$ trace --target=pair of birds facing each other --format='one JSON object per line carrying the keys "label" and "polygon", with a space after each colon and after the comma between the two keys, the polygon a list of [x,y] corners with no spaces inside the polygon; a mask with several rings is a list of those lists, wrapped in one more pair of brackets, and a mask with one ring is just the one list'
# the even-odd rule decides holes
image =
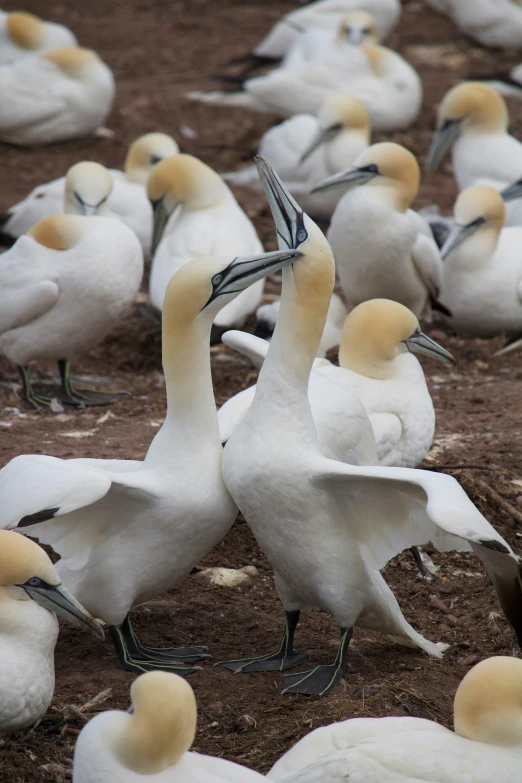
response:
{"label": "pair of birds facing each other", "polygon": [[[310,193],[314,186],[326,178],[343,171],[369,146],[371,132],[369,118],[363,103],[358,99],[342,93],[334,93],[326,98],[319,110],[317,117],[307,114],[298,114],[267,131],[260,142],[259,153],[277,170],[291,193],[311,216],[324,220],[329,220],[343,193],[341,188],[318,194]],[[224,174],[225,180],[231,184],[260,189],[256,166],[251,166],[241,171]]]}
{"label": "pair of birds facing each other", "polygon": [[161,133],[149,133],[138,138],[129,147],[124,164],[124,170],[107,169],[98,163],[87,161],[80,162],[71,167],[66,175],[34,188],[25,199],[11,207],[2,219],[3,225],[0,241],[10,245],[15,239],[29,231],[35,223],[46,217],[64,212],[86,216],[99,215],[119,220],[133,230],[140,242],[146,259],[150,259],[152,236],[152,209],[147,196],[146,185],[149,174],[156,163],[179,152],[178,144],[168,135]]}
{"label": "pair of birds facing each other", "polygon": [[322,42],[316,50],[324,50],[326,59],[305,60],[301,54],[295,63],[289,58],[287,67],[282,66],[269,71],[266,75],[250,78],[241,83],[241,90],[234,92],[213,91],[188,93],[190,98],[205,103],[231,107],[235,106],[275,114],[285,119],[298,114],[317,115],[322,104],[329,95],[341,92],[357,98],[362,101],[368,114],[374,132],[389,132],[409,127],[417,118],[422,102],[422,82],[413,67],[397,53],[390,49],[371,43],[363,43],[357,46],[346,42],[346,28],[343,20],[332,42]]}
{"label": "pair of birds facing each other", "polygon": [[522,188],[519,182],[522,178],[522,143],[508,133],[509,118],[505,100],[487,83],[465,82],[454,87],[446,93],[438,109],[436,128],[426,161],[427,172],[435,171],[447,151],[451,146],[453,171],[460,191],[473,184],[488,185],[501,192],[507,204],[505,225],[522,225]]}
{"label": "pair of birds facing each other", "polygon": [[[178,154],[159,163],[153,169],[147,183],[148,196],[153,208],[153,256],[149,286],[150,300],[156,311],[162,311],[166,289],[173,274],[189,260],[208,257],[232,258],[237,255],[257,255],[263,253],[263,248],[253,224],[239,205],[229,187],[214,170],[197,158],[186,154]],[[258,282],[250,286],[218,312],[212,331],[212,342],[219,342],[222,333],[228,329],[242,326],[248,317],[259,306],[264,288],[264,279],[260,278]]]}
{"label": "pair of birds facing each other", "polygon": [[103,126],[111,109],[115,90],[113,73],[94,51],[80,47],[64,46],[50,49],[0,66],[0,141],[23,146],[41,145],[92,135]]}
{"label": "pair of birds facing each other", "polygon": [[461,32],[477,41],[484,46],[495,48],[512,49],[522,49],[522,5],[519,0],[496,0],[492,3],[488,0],[475,0],[471,3],[466,0],[424,0],[430,6],[451,18]]}
{"label": "pair of birds facing each other", "polygon": [[[238,505],[274,568],[287,619],[283,641],[275,653],[220,664],[235,671],[285,670],[309,657],[293,650],[293,637],[301,609],[317,607],[330,612],[343,630],[335,663],[285,678],[285,692],[327,694],[339,681],[354,623],[375,629],[440,658],[442,647],[423,638],[407,623],[378,569],[402,549],[431,540],[439,549],[473,549],[487,567],[507,617],[520,634],[518,561],[510,548],[471,503],[456,481],[449,476],[402,468],[359,466],[374,438],[368,417],[356,394],[341,388],[346,410],[352,409],[352,458],[349,465],[321,454],[307,396],[308,380],[325,321],[334,282],[334,260],[326,240],[314,223],[302,212],[267,163],[259,162],[283,249],[260,257],[200,260],[182,267],[169,283],[163,314],[163,359],[167,391],[167,415],[143,462],[116,460],[64,460],[38,455],[16,457],[0,472],[1,528],[21,528],[61,554],[57,569],[65,585],[89,611],[109,624],[121,666],[140,672],[163,667],[186,675],[196,668],[179,662],[206,656],[204,648],[149,649],[134,634],[128,615],[131,608],[172,587],[222,538],[234,520]],[[283,275],[283,296],[277,325],[251,407],[222,450],[210,372],[209,337],[214,314],[247,285],[281,267],[291,272]],[[29,480],[32,492],[23,491]]]}
{"label": "pair of birds facing each other", "polygon": [[56,614],[103,639],[104,633],[102,628],[63,586],[57,573],[45,551],[30,539],[11,531],[0,530],[0,652],[2,664],[0,674],[0,732],[21,730],[33,724],[43,716],[51,702],[54,690],[54,652],[59,630]]}
{"label": "pair of birds facing each other", "polygon": [[40,52],[57,47],[73,47],[77,45],[77,40],[73,33],[63,25],[43,20],[32,14],[25,12],[7,12],[0,10],[0,65],[8,64]]}
{"label": "pair of birds facing each other", "polygon": [[358,156],[348,170],[332,176],[312,189],[318,194],[339,188],[344,190],[332,218],[327,236],[336,260],[337,273],[346,301],[353,306],[369,299],[380,298],[392,299],[406,306],[419,318],[430,319],[432,308],[447,310],[438,300],[442,279],[442,260],[430,227],[424,218],[409,207],[417,195],[420,181],[420,170],[415,157],[405,148],[390,142],[382,142],[369,147]]}
{"label": "pair of birds facing each other", "polygon": [[188,682],[175,674],[156,671],[140,675],[131,686],[132,705],[129,711],[111,710],[97,715],[84,726],[76,742],[72,783],[137,783],[148,780],[158,783],[259,783],[268,779],[282,783],[316,783],[320,781],[365,783],[370,780],[375,782],[419,783],[436,779],[438,783],[489,783],[497,778],[500,769],[504,783],[519,783],[522,754],[522,734],[520,729],[522,682],[522,662],[517,658],[498,656],[481,661],[468,672],[459,684],[454,699],[454,732],[431,720],[412,717],[354,718],[318,728],[302,738],[274,764],[266,777],[234,762],[189,751],[196,735],[197,707],[194,693]]}

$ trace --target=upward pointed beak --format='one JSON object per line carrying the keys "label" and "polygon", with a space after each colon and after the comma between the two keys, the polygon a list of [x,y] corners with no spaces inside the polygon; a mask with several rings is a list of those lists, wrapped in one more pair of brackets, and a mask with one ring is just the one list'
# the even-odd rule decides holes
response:
{"label": "upward pointed beak", "polygon": [[425,164],[425,170],[429,173],[435,171],[447,150],[460,135],[463,123],[463,119],[455,120],[447,119],[434,134],[429,149]]}
{"label": "upward pointed beak", "polygon": [[100,638],[104,640],[104,632],[102,627],[98,621],[93,618],[62,584],[56,585],[44,584],[42,586],[34,587],[26,584],[20,585],[33,600],[51,611],[67,620],[74,625],[89,631],[93,633]]}
{"label": "upward pointed beak", "polygon": [[403,341],[410,352],[431,357],[440,361],[456,364],[454,357],[445,349],[436,342],[419,330],[409,338]]}
{"label": "upward pointed beak", "polygon": [[280,248],[282,242],[288,249],[296,249],[307,237],[307,233],[304,227],[304,213],[288,191],[274,170],[266,160],[260,156],[255,157],[261,183],[266,194],[276,227]]}

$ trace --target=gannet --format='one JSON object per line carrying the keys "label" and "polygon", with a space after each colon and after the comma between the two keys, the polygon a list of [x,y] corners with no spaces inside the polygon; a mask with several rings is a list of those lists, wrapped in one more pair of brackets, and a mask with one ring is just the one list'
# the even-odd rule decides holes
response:
{"label": "gannet", "polygon": [[439,251],[427,222],[409,207],[418,193],[420,173],[416,159],[408,150],[394,143],[385,142],[371,146],[360,155],[349,170],[328,179],[314,188],[317,193],[336,187],[351,188],[342,197],[334,213],[327,236],[335,257],[338,276],[346,299],[352,306],[372,298],[394,299],[412,310],[417,317],[429,318],[438,297],[442,271],[442,264]]}
{"label": "gannet", "polygon": [[179,269],[168,286],[163,309],[163,367],[166,381],[167,411],[165,422],[154,438],[143,462],[128,460],[81,459],[63,460],[51,456],[27,455],[16,457],[0,471],[0,529],[22,526],[23,532],[53,547],[61,557],[56,567],[67,589],[95,615],[109,625],[120,667],[141,673],[153,668],[166,668],[186,675],[196,670],[180,663],[180,658],[193,659],[207,656],[201,647],[166,649],[147,648],[138,641],[128,617],[130,609],[173,587],[221,540],[236,518],[237,509],[224,484],[221,471],[222,453],[211,376],[209,341],[211,326],[216,313],[250,284],[300,258],[300,251],[280,251],[260,255],[199,258]]}
{"label": "gannet", "polygon": [[260,373],[255,398],[245,417],[226,444],[223,459],[223,479],[275,571],[276,585],[286,613],[286,627],[277,651],[253,658],[220,663],[232,671],[285,670],[306,659],[306,654],[293,651],[293,636],[301,609],[318,608],[330,612],[341,629],[341,641],[334,663],[286,676],[284,693],[326,694],[340,681],[354,624],[373,629],[440,657],[441,647],[425,639],[409,625],[379,571],[391,557],[408,546],[430,540],[441,550],[472,548],[483,561],[497,589],[502,605],[522,640],[522,592],[519,580],[519,562],[512,550],[474,506],[455,479],[444,474],[404,468],[354,466],[324,457],[320,450],[307,396],[310,373],[323,328],[335,278],[334,257],[321,231],[299,207],[266,162],[259,161],[281,248],[298,249],[303,254],[298,264],[284,268],[281,310],[268,354]]}
{"label": "gannet", "polygon": [[[246,255],[262,253],[263,249],[253,225],[219,175],[197,158],[183,153],[160,162],[152,170],[147,187],[154,214],[154,223],[152,247],[153,253],[149,290],[152,305],[161,312],[167,285],[174,272],[189,260],[210,255],[223,258],[236,254]],[[259,280],[216,315],[212,340],[219,340],[222,332],[234,326],[240,327],[259,305],[264,289],[264,278]]]}
{"label": "gannet", "polygon": [[[332,295],[325,325],[317,353],[318,358],[324,357],[328,351],[334,348],[340,344],[342,330],[347,314],[347,309],[340,297],[335,292]],[[280,300],[278,299],[272,302],[261,305],[256,312],[256,327],[254,335],[266,339],[270,339],[273,333],[279,312],[280,304]]]}
{"label": "gannet", "polygon": [[352,68],[341,68],[338,63],[334,65],[313,62],[292,68],[277,68],[262,76],[248,79],[242,84],[242,90],[237,92],[209,91],[188,93],[189,98],[205,103],[230,107],[238,107],[273,113],[285,118],[301,113],[316,115],[325,98],[335,92],[342,92],[358,98],[363,102],[368,113],[373,132],[388,132],[405,129],[411,125],[417,117],[422,103],[422,82],[413,67],[397,53],[384,47],[368,44],[357,48],[364,62],[354,75]]}
{"label": "gannet", "polygon": [[0,654],[2,663],[0,678],[0,731],[16,731],[31,725],[42,717],[51,703],[54,689],[54,650],[59,630],[56,613],[77,626],[94,633],[103,639],[104,635],[101,625],[91,617],[64,587],[47,554],[33,541],[10,531],[0,530]]}
{"label": "gannet", "polygon": [[[434,171],[448,148],[452,145],[452,164],[458,187],[462,190],[472,184],[485,184],[501,191],[522,175],[522,143],[508,133],[508,111],[503,98],[489,85],[477,82],[466,82],[451,89],[445,96],[438,109],[437,125],[426,161],[427,171]],[[507,206],[506,225],[522,225],[522,204],[516,201]]]}
{"label": "gannet", "polygon": [[27,365],[34,360],[54,360],[58,362],[62,383],[60,399],[69,404],[81,406],[107,404],[118,398],[114,393],[75,388],[70,377],[69,362],[73,357],[86,352],[99,343],[127,314],[139,288],[143,272],[143,256],[137,237],[124,225],[104,217],[86,217],[75,215],[55,215],[38,222],[27,235],[20,237],[11,249],[0,256],[0,352],[17,365],[22,378],[24,399],[30,407],[50,406],[51,399],[38,394],[33,390]]}
{"label": "gannet", "polygon": [[[124,170],[110,169],[109,173],[112,179],[112,190],[103,206],[103,213],[97,213],[120,220],[135,232],[141,244],[146,258],[150,257],[152,230],[152,211],[147,196],[145,187],[151,168],[158,162],[179,152],[178,144],[169,136],[161,133],[151,133],[137,138],[129,148],[125,161]],[[2,234],[4,242],[28,232],[35,223],[44,218],[64,211],[64,192],[66,186],[67,175],[35,187],[27,197],[10,208],[3,220]],[[84,178],[80,175],[90,167],[92,171],[97,164],[89,163],[76,164],[70,171],[78,171],[76,165],[83,166],[72,190],[80,188],[80,196]],[[65,205],[65,212],[87,214],[80,203],[69,200]]]}
{"label": "gannet", "polygon": [[499,656],[481,661],[466,674],[458,687],[454,701],[454,732],[433,721],[414,717],[355,718],[317,729],[303,738],[272,767],[266,778],[283,783],[300,783],[327,780],[331,783],[370,781],[405,783],[436,781],[440,783],[488,783],[501,779],[505,783],[519,783],[522,758],[522,660],[513,657]]}
{"label": "gannet", "polygon": [[34,15],[26,12],[5,12],[0,10],[0,65],[11,63],[20,59],[27,58],[35,53],[56,47],[65,46],[73,47],[77,45],[77,39],[71,31],[61,24],[45,21]]}
{"label": "gannet", "polygon": [[466,0],[425,0],[430,5],[451,18],[461,32],[477,41],[481,44],[488,47],[509,49],[513,48],[522,49],[522,9],[520,0],[474,0],[470,2]]}
{"label": "gannet", "polygon": [[[418,320],[410,310],[397,302],[383,299],[367,300],[354,308],[345,320],[340,341],[339,367],[327,360],[315,361],[311,378],[320,373],[331,380],[330,388],[335,399],[338,384],[356,392],[369,417],[376,443],[379,465],[415,468],[424,458],[431,447],[435,429],[435,412],[422,367],[413,354],[425,355],[441,361],[455,363],[451,354],[421,331]],[[253,386],[240,392],[226,402],[218,413],[223,442],[228,439],[252,402],[257,387]],[[340,424],[339,411],[330,401],[327,384],[323,383],[322,394],[309,397],[313,419],[323,432],[331,436]],[[257,366],[261,366],[268,351],[268,344],[254,343],[250,336],[247,343],[242,333],[233,331],[222,336],[225,343],[254,358]],[[324,441],[318,433],[320,447]]]}
{"label": "gannet", "polygon": [[51,49],[39,54],[0,67],[0,141],[23,146],[32,146],[88,136],[94,133],[105,121],[110,111],[114,95],[114,79],[111,71],[94,51],[77,47],[62,47]]}
{"label": "gannet", "polygon": [[[333,93],[327,97],[320,107],[317,118],[311,115],[299,114],[270,129],[263,137],[259,149],[259,154],[266,159],[280,172],[284,182],[292,194],[310,214],[321,219],[330,219],[335,208],[343,193],[341,189],[318,195],[309,193],[313,186],[328,177],[345,170],[370,143],[370,124],[364,105],[359,99],[340,93]],[[241,171],[224,174],[225,180],[233,185],[249,186],[257,190],[260,186],[256,166],[251,166]]]}
{"label": "gannet", "polygon": [[197,783],[266,783],[266,777],[230,761],[189,751],[196,735],[197,707],[194,693],[188,682],[176,674],[158,671],[141,674],[132,684],[130,689],[132,704],[129,711],[111,710],[98,714],[85,725],[77,740],[74,757],[73,783]]}
{"label": "gannet", "polygon": [[441,251],[444,262],[441,296],[450,309],[453,316],[448,320],[456,332],[477,337],[489,337],[505,332],[510,338],[522,334],[522,226],[503,228],[504,214],[504,203],[501,195],[488,186],[474,185],[461,192],[456,201],[454,210],[455,224]]}
{"label": "gannet", "polygon": [[317,0],[286,14],[275,26],[254,50],[254,55],[260,58],[278,59],[282,58],[301,33],[309,29],[333,29],[338,26],[342,15],[352,10],[364,10],[370,12],[375,19],[379,40],[385,40],[399,19],[401,8],[399,0]]}

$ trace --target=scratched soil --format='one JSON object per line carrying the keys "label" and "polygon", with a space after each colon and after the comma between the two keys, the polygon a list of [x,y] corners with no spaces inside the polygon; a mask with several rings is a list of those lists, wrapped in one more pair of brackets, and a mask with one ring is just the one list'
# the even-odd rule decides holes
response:
{"label": "scratched soil", "polygon": [[[511,654],[514,641],[479,561],[467,555],[432,556],[440,568],[438,579],[430,585],[418,579],[409,554],[400,555],[384,571],[410,623],[429,638],[451,644],[443,660],[429,660],[423,653],[398,646],[378,635],[356,629],[344,682],[326,699],[281,696],[281,674],[234,675],[212,667],[213,661],[264,650],[278,639],[282,618],[269,567],[244,522],[239,521],[201,565],[256,566],[259,573],[250,586],[232,589],[205,587],[194,573],[168,594],[133,612],[136,626],[143,639],[153,645],[206,643],[213,657],[191,680],[199,702],[199,728],[194,749],[244,763],[263,772],[302,735],[321,725],[356,716],[415,715],[451,725],[453,696],[458,682],[473,663],[492,654]],[[11,10],[26,9],[69,25],[83,44],[97,50],[115,72],[118,96],[108,123],[115,137],[28,150],[2,146],[1,212],[35,185],[64,173],[70,164],[85,157],[116,167],[121,166],[128,143],[141,133],[159,129],[177,137],[184,151],[197,155],[220,171],[244,165],[273,117],[192,104],[183,97],[187,89],[213,88],[212,76],[229,59],[251,48],[292,3],[287,0],[242,1],[224,0],[124,0],[56,1],[30,0],[10,3]],[[507,504],[522,513],[521,430],[522,353],[492,358],[502,341],[463,340],[445,335],[438,324],[429,329],[459,360],[455,369],[424,361],[438,416],[437,436],[425,467],[450,472],[459,478],[484,514],[520,553],[522,528]],[[0,465],[20,453],[46,453],[61,457],[142,458],[163,417],[166,408],[158,331],[137,309],[100,347],[73,363],[74,372],[126,390],[129,394],[111,408],[47,414],[29,412],[22,406],[16,369],[0,358]],[[67,780],[76,737],[85,719],[77,709],[108,688],[105,699],[82,713],[88,718],[104,708],[127,708],[132,674],[117,669],[110,641],[102,643],[64,625],[56,650],[56,690],[53,705],[37,728],[0,740],[0,781],[7,783]],[[391,137],[413,150],[424,161],[437,101],[461,76],[516,64],[518,55],[482,50],[458,34],[451,24],[416,0],[405,3],[402,19],[390,42],[418,68],[425,86],[425,106],[415,128]],[[248,361],[221,346],[212,350],[215,389],[218,406],[257,377]],[[326,662],[334,655],[338,631],[325,613],[305,615],[297,633],[298,646],[310,650],[314,661]],[[422,185],[417,207],[435,201],[449,212],[455,195],[449,163]],[[239,192],[237,196],[255,222],[268,249],[273,247],[272,228],[262,196]],[[522,136],[522,108],[511,103],[512,130]],[[54,383],[53,366],[35,367],[43,383]],[[277,292],[277,280],[269,285],[269,292]]]}

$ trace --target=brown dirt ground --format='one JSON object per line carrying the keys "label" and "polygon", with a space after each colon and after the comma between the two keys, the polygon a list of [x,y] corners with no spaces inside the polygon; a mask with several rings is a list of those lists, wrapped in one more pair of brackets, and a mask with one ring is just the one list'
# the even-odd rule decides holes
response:
{"label": "brown dirt ground", "polygon": [[[156,129],[171,133],[180,140],[183,150],[199,156],[220,171],[241,165],[274,118],[192,104],[183,97],[187,89],[214,87],[211,75],[228,59],[249,49],[293,3],[269,0],[263,2],[192,0],[102,0],[11,3],[11,10],[26,9],[69,25],[83,44],[95,48],[116,73],[117,99],[108,124],[115,138],[76,142],[32,150],[1,146],[3,182],[0,211],[24,196],[34,185],[64,173],[70,164],[86,157],[117,167],[122,164],[127,145],[139,134]],[[458,682],[472,663],[492,654],[513,652],[513,639],[479,561],[467,555],[433,556],[441,568],[439,579],[430,585],[418,580],[408,553],[392,561],[384,572],[409,621],[429,638],[452,644],[443,661],[432,661],[419,651],[402,648],[377,635],[356,629],[344,686],[324,700],[280,696],[282,676],[270,674],[234,676],[207,663],[191,680],[199,701],[199,729],[194,749],[238,761],[263,772],[302,735],[323,724],[356,716],[415,715],[451,725],[453,696]],[[438,416],[437,438],[426,466],[459,475],[475,502],[518,552],[521,534],[512,518],[476,480],[484,481],[515,506],[522,500],[520,408],[522,352],[493,360],[492,353],[503,341],[460,340],[431,330],[460,360],[455,370],[425,362]],[[141,459],[165,412],[158,331],[135,311],[104,344],[73,364],[77,373],[101,376],[132,394],[108,410],[67,411],[59,415],[35,414],[19,407],[17,371],[0,358],[0,404],[6,406],[1,422],[1,463],[21,453],[49,453],[59,457],[90,456]],[[232,567],[256,564],[260,575],[252,586],[241,589],[205,588],[192,576],[166,595],[133,612],[137,626],[145,641],[157,646],[173,640],[180,644],[207,643],[215,660],[264,650],[280,636],[282,618],[269,567],[244,522],[239,522],[203,563]],[[42,770],[42,765],[68,765],[82,720],[63,711],[66,704],[80,706],[107,687],[113,692],[97,709],[127,706],[132,674],[116,669],[111,642],[102,643],[64,626],[56,650],[56,690],[53,705],[38,727],[0,741],[0,779],[5,783],[61,780],[64,766]],[[405,3],[402,19],[390,42],[418,68],[425,86],[425,106],[415,128],[392,137],[425,158],[437,101],[463,75],[516,64],[518,55],[483,50],[460,36],[449,22],[416,1]],[[247,361],[222,347],[212,349],[217,404],[255,380],[255,374]],[[327,614],[305,615],[298,631],[298,646],[311,650],[314,661],[327,661],[334,653],[338,631]],[[456,192],[448,162],[421,187],[418,206],[435,201],[449,212]],[[272,228],[262,196],[240,192],[239,196],[270,248],[273,244]],[[522,108],[514,102],[511,106],[513,132],[522,132]],[[199,137],[189,140],[179,132],[183,124],[196,130]],[[449,612],[435,608],[430,602],[433,595],[443,600]],[[53,367],[38,366],[41,377],[52,378]]]}

